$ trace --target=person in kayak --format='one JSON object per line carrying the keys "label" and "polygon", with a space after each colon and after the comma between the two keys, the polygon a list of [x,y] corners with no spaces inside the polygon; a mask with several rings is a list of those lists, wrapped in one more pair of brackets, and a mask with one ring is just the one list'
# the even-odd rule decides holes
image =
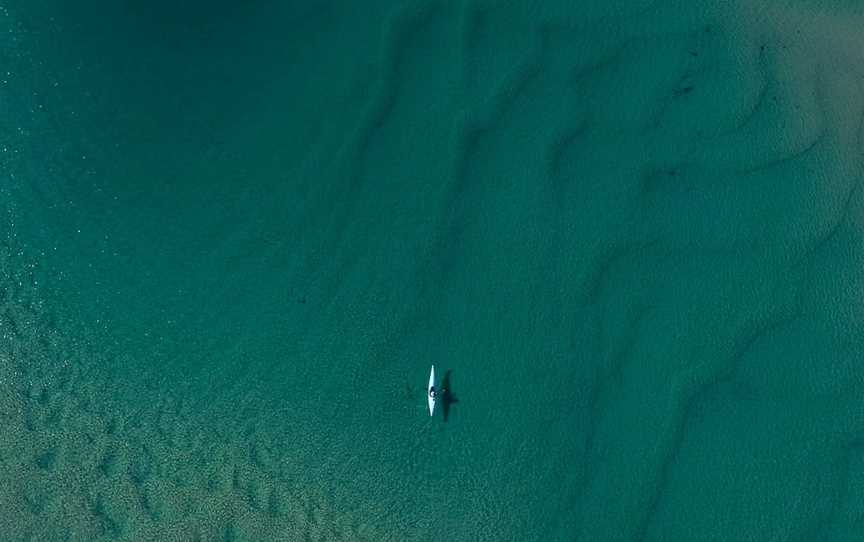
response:
{"label": "person in kayak", "polygon": [[434,399],[435,397],[436,399],[436,392],[434,386],[432,386],[429,391],[429,396]]}

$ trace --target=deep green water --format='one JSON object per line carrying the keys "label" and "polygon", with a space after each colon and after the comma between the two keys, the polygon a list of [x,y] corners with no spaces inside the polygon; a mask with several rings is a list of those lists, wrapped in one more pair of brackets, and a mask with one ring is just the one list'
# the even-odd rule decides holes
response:
{"label": "deep green water", "polygon": [[[0,1],[0,488],[0,540],[625,541],[858,541],[864,532],[864,140],[864,12],[852,2],[221,2],[78,2]],[[423,388],[431,363],[448,376],[458,402],[429,419]]]}

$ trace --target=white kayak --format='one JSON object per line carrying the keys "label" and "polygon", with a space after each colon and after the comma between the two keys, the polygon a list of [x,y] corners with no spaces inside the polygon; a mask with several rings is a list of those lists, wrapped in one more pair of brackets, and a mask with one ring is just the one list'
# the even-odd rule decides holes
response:
{"label": "white kayak", "polygon": [[430,416],[433,415],[436,402],[436,392],[434,384],[435,382],[435,370],[433,365],[431,369],[427,391],[427,396],[429,412]]}

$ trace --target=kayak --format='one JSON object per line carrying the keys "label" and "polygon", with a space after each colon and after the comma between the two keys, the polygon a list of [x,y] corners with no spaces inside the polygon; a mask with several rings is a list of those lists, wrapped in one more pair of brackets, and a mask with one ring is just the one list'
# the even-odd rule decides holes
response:
{"label": "kayak", "polygon": [[434,364],[431,369],[427,391],[427,396],[429,412],[430,416],[433,415],[436,402],[434,382],[435,382],[435,375]]}

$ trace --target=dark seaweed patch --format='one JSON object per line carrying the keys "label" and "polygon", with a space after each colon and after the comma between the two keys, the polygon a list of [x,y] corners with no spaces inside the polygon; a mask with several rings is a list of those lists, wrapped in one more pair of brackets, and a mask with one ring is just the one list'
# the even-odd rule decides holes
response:
{"label": "dark seaweed patch", "polygon": [[36,459],[36,464],[39,469],[49,471],[53,470],[57,462],[57,453],[56,448],[53,447],[39,454]]}

